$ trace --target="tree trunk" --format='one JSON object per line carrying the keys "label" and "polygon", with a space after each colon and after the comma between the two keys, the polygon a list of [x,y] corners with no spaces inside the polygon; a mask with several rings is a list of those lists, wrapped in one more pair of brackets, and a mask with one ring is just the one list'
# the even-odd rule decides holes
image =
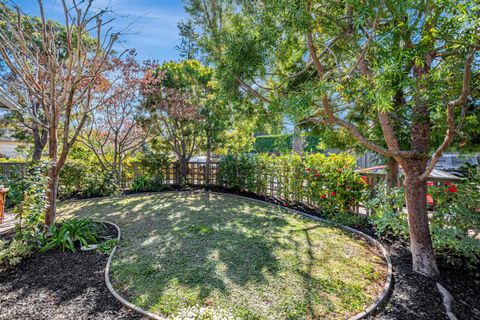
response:
{"label": "tree trunk", "polygon": [[304,139],[300,132],[300,131],[297,125],[295,123],[295,126],[292,141],[292,151],[296,153],[302,157],[304,144]]}
{"label": "tree trunk", "polygon": [[418,177],[426,168],[426,161],[422,159],[411,159],[408,166],[403,166],[405,173],[405,195],[407,207],[410,240],[413,264],[413,270],[426,276],[434,277],[439,275],[439,269],[435,257],[429,228],[429,224],[427,208],[427,186],[425,180],[419,180]]}
{"label": "tree trunk", "polygon": [[37,124],[33,124],[33,140],[34,142],[32,158],[32,162],[37,162],[41,160],[41,157],[46,145],[48,141],[48,131],[44,129],[39,129]]}
{"label": "tree trunk", "polygon": [[51,227],[55,223],[56,213],[56,203],[58,188],[58,144],[57,129],[54,124],[52,124],[49,133],[49,154],[50,166],[48,172],[48,187],[46,192],[47,198],[47,202],[48,206],[45,212],[44,222],[47,227]]}
{"label": "tree trunk", "polygon": [[186,158],[182,157],[181,156],[179,160],[180,162],[180,177],[179,182],[182,186],[186,184],[187,172],[187,164],[188,162]]}
{"label": "tree trunk", "polygon": [[127,187],[123,185],[122,184],[122,178],[123,164],[121,158],[119,158],[118,161],[116,172],[116,178],[118,186],[122,188]]}
{"label": "tree trunk", "polygon": [[391,188],[398,187],[399,185],[399,165],[397,161],[393,157],[389,157],[387,161],[386,172],[386,182],[387,188]]}
{"label": "tree trunk", "polygon": [[210,185],[210,176],[211,158],[211,139],[210,135],[208,135],[207,140],[207,146],[206,163],[205,180],[206,188],[208,189]]}

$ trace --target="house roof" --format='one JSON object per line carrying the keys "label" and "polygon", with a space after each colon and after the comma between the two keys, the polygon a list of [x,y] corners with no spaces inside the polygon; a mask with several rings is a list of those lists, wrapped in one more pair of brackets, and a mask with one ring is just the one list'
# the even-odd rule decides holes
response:
{"label": "house roof", "polygon": [[0,88],[0,108],[7,109],[18,109],[18,103],[10,97],[10,96],[1,86]]}

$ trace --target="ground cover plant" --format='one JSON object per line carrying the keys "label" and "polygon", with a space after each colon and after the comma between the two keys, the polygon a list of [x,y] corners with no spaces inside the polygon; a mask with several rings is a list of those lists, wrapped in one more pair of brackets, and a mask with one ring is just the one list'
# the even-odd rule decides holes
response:
{"label": "ground cover plant", "polygon": [[172,317],[201,312],[247,319],[328,318],[345,318],[363,310],[378,296],[385,278],[385,266],[382,259],[370,245],[335,228],[290,214],[282,208],[224,195],[203,193],[170,193],[166,193],[66,202],[62,207],[63,217],[87,217],[107,219],[117,223],[122,229],[123,239],[113,260],[111,276],[114,287],[135,304],[164,316]]}

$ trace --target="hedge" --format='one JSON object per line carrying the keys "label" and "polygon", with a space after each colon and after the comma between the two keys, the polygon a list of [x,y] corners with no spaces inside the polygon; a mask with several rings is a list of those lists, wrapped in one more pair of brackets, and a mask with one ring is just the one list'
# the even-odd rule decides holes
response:
{"label": "hedge", "polygon": [[[284,153],[289,151],[292,149],[293,135],[291,134],[284,134],[282,135],[269,135],[257,136],[255,139],[253,151],[256,153]],[[311,136],[306,136],[306,142],[304,147],[304,151],[311,152],[319,152],[318,145],[320,141],[319,137]]]}

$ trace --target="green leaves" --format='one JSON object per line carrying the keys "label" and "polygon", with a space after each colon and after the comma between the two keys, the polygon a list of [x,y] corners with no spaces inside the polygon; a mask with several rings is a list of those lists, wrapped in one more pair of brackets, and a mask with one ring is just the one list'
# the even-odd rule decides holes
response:
{"label": "green leaves", "polygon": [[75,252],[78,247],[97,243],[99,238],[101,229],[100,225],[87,218],[80,219],[70,219],[63,222],[58,226],[52,226],[48,231],[42,235],[41,241],[43,244],[39,252],[44,252],[58,247],[63,251],[67,250]]}

